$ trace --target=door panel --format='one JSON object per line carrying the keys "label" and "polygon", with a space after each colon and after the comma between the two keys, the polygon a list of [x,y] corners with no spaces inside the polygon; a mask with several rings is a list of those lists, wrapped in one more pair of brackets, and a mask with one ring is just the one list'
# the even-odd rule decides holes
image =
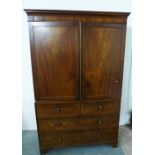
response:
{"label": "door panel", "polygon": [[116,24],[109,24],[95,23],[97,24],[89,23],[83,23],[82,26],[81,35],[82,33],[82,41],[81,45],[82,51],[82,99],[103,99],[104,97],[111,96],[115,96],[120,95],[121,91],[121,84],[123,65],[123,59],[124,55],[123,50],[123,42],[122,42],[124,35],[124,27],[120,25]]}
{"label": "door panel", "polygon": [[34,56],[36,71],[37,76],[35,77],[37,81],[37,87],[39,99],[66,100],[73,100],[78,99],[79,95],[79,23],[63,22],[34,22],[33,25],[34,52]]}

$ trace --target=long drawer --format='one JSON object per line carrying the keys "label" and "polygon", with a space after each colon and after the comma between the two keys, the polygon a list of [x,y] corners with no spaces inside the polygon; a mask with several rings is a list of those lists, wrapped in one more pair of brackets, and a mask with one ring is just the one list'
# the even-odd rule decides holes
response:
{"label": "long drawer", "polygon": [[54,131],[71,130],[80,130],[95,129],[99,129],[109,127],[113,127],[117,126],[118,120],[118,116],[115,114],[111,114],[109,115],[105,115],[101,117],[89,117],[71,118],[60,118],[54,119],[56,118],[51,119],[43,118],[38,118],[38,127],[40,131]]}
{"label": "long drawer", "polygon": [[36,114],[38,118],[53,118],[58,117],[56,118],[61,117],[68,117],[79,116],[80,114],[80,104],[76,103],[70,104],[53,104],[47,103],[44,103],[40,104],[36,104]]}
{"label": "long drawer", "polygon": [[41,132],[39,133],[40,137],[40,141],[41,147],[61,147],[69,145],[87,144],[102,143],[111,143],[115,142],[116,138],[116,128],[106,128],[106,129],[90,131],[86,131],[74,132],[75,131],[69,132]]}
{"label": "long drawer", "polygon": [[81,111],[82,115],[95,115],[97,116],[107,114],[115,114],[113,113],[118,114],[119,112],[119,102],[117,101],[102,101],[98,102],[85,102],[81,103]]}

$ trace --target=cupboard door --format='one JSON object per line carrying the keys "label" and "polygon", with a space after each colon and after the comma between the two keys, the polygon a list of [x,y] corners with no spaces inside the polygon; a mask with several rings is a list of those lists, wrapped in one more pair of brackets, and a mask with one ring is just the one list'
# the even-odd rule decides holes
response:
{"label": "cupboard door", "polygon": [[82,38],[81,40],[82,58],[82,99],[104,99],[105,97],[120,96],[121,91],[123,67],[124,49],[124,38],[125,26],[117,24],[113,24],[93,23],[83,23],[82,25],[81,32]]}
{"label": "cupboard door", "polygon": [[75,100],[79,98],[79,24],[70,22],[30,22],[30,29],[31,37],[32,41],[31,42],[33,46],[32,55],[33,69],[35,78],[34,79],[36,89],[36,100]]}

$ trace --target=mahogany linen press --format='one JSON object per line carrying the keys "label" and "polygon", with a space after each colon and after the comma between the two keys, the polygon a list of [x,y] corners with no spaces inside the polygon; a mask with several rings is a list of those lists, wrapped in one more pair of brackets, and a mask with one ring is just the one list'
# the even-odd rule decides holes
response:
{"label": "mahogany linen press", "polygon": [[40,10],[25,10],[28,16],[30,43],[32,63],[33,78],[35,98],[35,107],[40,149],[41,153],[45,152],[49,149],[53,148],[70,146],[88,144],[110,144],[114,147],[117,146],[121,97],[123,70],[125,45],[126,27],[128,13],[118,12],[99,12],[77,11]]}

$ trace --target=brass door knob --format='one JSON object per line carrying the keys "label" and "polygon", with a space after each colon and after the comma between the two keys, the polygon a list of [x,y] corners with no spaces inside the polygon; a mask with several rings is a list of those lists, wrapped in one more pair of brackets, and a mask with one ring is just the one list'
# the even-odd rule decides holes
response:
{"label": "brass door knob", "polygon": [[116,85],[118,82],[118,80],[115,80]]}

